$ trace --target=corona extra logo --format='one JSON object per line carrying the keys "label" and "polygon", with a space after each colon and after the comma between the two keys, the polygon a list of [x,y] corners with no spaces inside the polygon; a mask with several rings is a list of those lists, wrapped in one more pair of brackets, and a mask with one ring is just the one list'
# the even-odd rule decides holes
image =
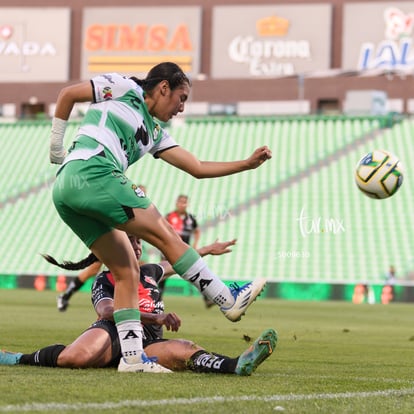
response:
{"label": "corona extra logo", "polygon": [[235,36],[230,42],[228,46],[228,54],[231,61],[247,65],[250,76],[289,76],[295,74],[294,60],[307,60],[311,59],[310,41],[299,39],[300,40],[285,38],[288,34],[290,23],[288,19],[278,16],[272,15],[257,20],[255,25],[256,35]]}
{"label": "corona extra logo", "polygon": [[257,32],[261,37],[268,36],[284,36],[287,34],[289,26],[289,21],[284,18],[276,16],[272,16],[260,19],[256,22],[256,26]]}

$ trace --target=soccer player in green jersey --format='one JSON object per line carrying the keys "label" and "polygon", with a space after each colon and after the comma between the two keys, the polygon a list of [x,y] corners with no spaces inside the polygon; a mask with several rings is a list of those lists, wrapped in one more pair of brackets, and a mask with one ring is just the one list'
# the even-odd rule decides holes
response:
{"label": "soccer player in green jersey", "polygon": [[[110,270],[116,281],[114,300],[114,316],[120,341],[122,356],[118,370],[124,372],[165,372],[165,368],[145,356],[142,345],[142,330],[136,292],[139,279],[139,267],[127,235],[131,234],[143,239],[160,250],[173,267],[175,272],[198,288],[201,293],[216,303],[227,318],[237,322],[264,288],[265,279],[257,279],[240,287],[229,288],[208,267],[198,253],[181,239],[142,190],[125,175],[127,167],[148,153],[199,179],[224,176],[256,168],[272,157],[268,146],[259,147],[247,159],[225,162],[202,161],[178,145],[175,141],[156,121],[167,122],[174,116],[183,111],[190,92],[191,82],[178,65],[170,62],[164,62],[152,68],[145,79],[130,78],[114,73],[98,76],[88,81],[68,86],[62,89],[58,96],[50,138],[50,161],[61,165],[53,189],[53,200],[60,217],[79,237],[84,243]],[[67,154],[63,142],[67,122],[75,102],[92,102]]]}
{"label": "soccer player in green jersey", "polygon": [[[190,370],[195,372],[245,375],[251,375],[261,363],[265,361],[275,350],[277,343],[277,332],[272,329],[266,329],[242,354],[235,358],[209,351],[192,341],[185,339],[164,338],[163,328],[175,332],[181,327],[181,318],[174,312],[165,313],[158,282],[175,273],[171,265],[165,260],[157,264],[150,263],[140,266],[140,282],[138,291],[140,304],[141,318],[144,330],[143,345],[147,357],[157,357],[158,363],[167,369],[174,371]],[[91,297],[98,319],[76,339],[70,345],[55,344],[43,347],[29,354],[25,354],[0,350],[0,365],[23,365],[70,368],[95,368],[118,367],[121,359],[121,353],[117,329],[113,322],[114,279],[109,271],[102,271],[96,278],[92,288]],[[222,242],[216,241],[197,250],[201,256],[228,254],[236,240]],[[60,264],[51,256],[45,255],[46,260],[65,269],[82,269],[89,263],[96,263],[97,258],[91,253],[87,258],[75,263],[66,261]],[[132,236],[128,236],[139,262],[142,252],[141,241]]]}

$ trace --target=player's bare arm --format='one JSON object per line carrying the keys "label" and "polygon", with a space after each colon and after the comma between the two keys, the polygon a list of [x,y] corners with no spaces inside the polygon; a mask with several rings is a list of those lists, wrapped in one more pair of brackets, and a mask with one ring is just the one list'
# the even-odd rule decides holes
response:
{"label": "player's bare arm", "polygon": [[244,160],[219,162],[211,161],[201,161],[186,149],[179,147],[174,147],[162,152],[160,158],[172,165],[184,171],[198,179],[220,177],[230,175],[244,171],[254,169],[263,164],[264,162],[272,157],[271,150],[266,146],[261,147],[256,149],[251,156]]}
{"label": "player's bare arm", "polygon": [[[144,324],[165,326],[167,330],[173,331],[174,332],[178,331],[181,325],[181,320],[176,313],[169,313],[157,314],[141,312],[141,322]],[[95,310],[98,316],[98,319],[113,320],[114,302],[112,299],[107,298],[102,300],[96,305]]]}
{"label": "player's bare arm", "polygon": [[50,135],[50,149],[49,154],[50,162],[56,164],[62,164],[66,155],[66,151],[63,144],[67,121],[76,102],[87,102],[93,100],[93,89],[90,81],[86,81],[77,84],[68,86],[62,89],[58,96],[54,116],[52,120],[52,127]]}
{"label": "player's bare arm", "polygon": [[90,81],[86,81],[79,83],[65,87],[61,90],[58,96],[57,101],[55,112],[54,116],[63,120],[68,120],[69,117],[75,103],[80,102],[88,102],[93,101],[93,91],[92,86]]}

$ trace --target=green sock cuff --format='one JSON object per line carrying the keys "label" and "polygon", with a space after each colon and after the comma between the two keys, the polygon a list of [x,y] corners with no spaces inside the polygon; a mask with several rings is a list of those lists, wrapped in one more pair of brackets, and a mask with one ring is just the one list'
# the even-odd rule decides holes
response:
{"label": "green sock cuff", "polygon": [[194,248],[190,247],[177,261],[173,266],[174,271],[179,275],[181,275],[185,274],[190,267],[200,258],[200,256],[196,250]]}
{"label": "green sock cuff", "polygon": [[131,320],[140,320],[140,313],[138,309],[132,308],[126,308],[114,311],[113,315],[115,323],[118,324],[122,322],[128,321]]}

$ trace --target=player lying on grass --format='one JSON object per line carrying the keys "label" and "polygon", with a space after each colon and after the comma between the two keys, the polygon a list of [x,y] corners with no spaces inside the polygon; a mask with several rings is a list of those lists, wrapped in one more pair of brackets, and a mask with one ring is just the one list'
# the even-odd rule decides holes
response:
{"label": "player lying on grass", "polygon": [[[165,313],[158,288],[159,281],[175,272],[168,262],[164,261],[158,264],[148,264],[141,266],[139,290],[139,303],[144,332],[144,351],[149,358],[156,358],[159,364],[173,371],[185,370],[244,375],[249,375],[275,350],[277,339],[276,332],[272,329],[265,330],[239,357],[233,358],[207,351],[202,347],[189,340],[183,339],[163,339],[163,326],[172,331],[178,331],[181,324],[180,318],[174,313]],[[119,340],[113,318],[114,279],[109,271],[104,271],[98,275],[92,288],[92,300],[99,319],[71,344],[67,346],[56,344],[41,349],[31,354],[0,352],[0,365],[31,365],[70,368],[86,368],[117,367],[122,361]],[[199,250],[201,255],[227,253],[229,245],[235,244],[235,240],[228,242],[216,242]],[[141,254],[141,242],[130,236],[138,261]]]}
{"label": "player lying on grass", "polygon": [[[70,282],[68,287],[64,293],[58,296],[57,301],[57,306],[59,311],[64,312],[69,305],[69,300],[74,293],[81,288],[84,283],[90,278],[94,277],[101,271],[103,264],[92,252],[88,257],[76,263],[64,261],[63,263],[59,263],[51,256],[47,254],[42,255],[48,262],[52,264],[68,270],[81,270],[78,276]],[[200,256],[211,255],[220,255],[231,252],[229,247],[235,244],[237,240],[233,239],[232,241],[222,242],[218,242],[218,240],[214,243],[196,250]],[[139,265],[143,265],[142,256],[139,261]],[[171,267],[171,274],[173,274],[172,265]]]}

